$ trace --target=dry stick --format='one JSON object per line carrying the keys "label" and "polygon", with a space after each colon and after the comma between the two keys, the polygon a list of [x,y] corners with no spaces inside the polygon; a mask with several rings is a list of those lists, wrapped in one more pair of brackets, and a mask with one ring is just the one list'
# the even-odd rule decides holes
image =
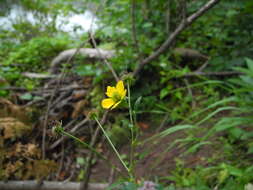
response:
{"label": "dry stick", "polygon": [[208,59],[204,62],[204,64],[199,67],[196,71],[197,72],[201,72],[206,68],[209,63],[210,58],[206,58]]}
{"label": "dry stick", "polygon": [[190,16],[185,19],[184,21],[184,18],[176,29],[167,39],[156,51],[139,63],[133,73],[134,76],[136,77],[143,68],[144,66],[157,58],[169,48],[172,43],[176,38],[185,28],[189,26],[197,19],[210,9],[220,1],[221,0],[210,0],[196,12]]}
{"label": "dry stick", "polygon": [[108,180],[108,183],[111,185],[113,182],[115,171],[115,169],[113,168],[111,168]]}
{"label": "dry stick", "polygon": [[156,130],[156,133],[160,132],[161,129],[165,126],[166,122],[168,119],[170,115],[170,113],[166,113],[166,114],[162,120],[161,124],[159,126]]}
{"label": "dry stick", "polygon": [[192,100],[191,104],[192,102],[191,106],[193,110],[196,106],[196,103],[194,99],[193,93],[188,81],[185,77],[183,80],[186,85],[186,87],[188,91],[189,96],[190,96]]}
{"label": "dry stick", "polygon": [[92,43],[100,56],[102,59],[102,60],[107,66],[110,70],[116,81],[119,81],[119,78],[112,66],[102,54],[100,50],[100,49],[97,48],[97,45],[92,33],[90,31],[89,33],[90,38],[92,42]]}

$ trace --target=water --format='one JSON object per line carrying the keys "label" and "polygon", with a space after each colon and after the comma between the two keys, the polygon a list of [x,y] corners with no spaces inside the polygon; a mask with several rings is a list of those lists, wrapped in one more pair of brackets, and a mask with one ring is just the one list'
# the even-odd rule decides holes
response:
{"label": "water", "polygon": [[[97,27],[97,18],[93,15],[91,11],[87,10],[80,14],[72,14],[74,13],[67,15],[57,15],[56,21],[55,24],[57,29],[62,31],[67,32],[73,35],[78,35],[82,34],[90,29],[92,23],[92,28],[94,31]],[[20,22],[18,21],[24,20],[28,21],[33,24],[39,23],[38,17],[36,17],[34,12],[25,10],[22,6],[15,4],[14,4],[10,6],[10,10],[7,15],[3,16],[0,16],[0,23],[1,29],[12,30],[13,30],[12,24]],[[54,19],[49,16],[48,17],[48,22],[52,21]]]}

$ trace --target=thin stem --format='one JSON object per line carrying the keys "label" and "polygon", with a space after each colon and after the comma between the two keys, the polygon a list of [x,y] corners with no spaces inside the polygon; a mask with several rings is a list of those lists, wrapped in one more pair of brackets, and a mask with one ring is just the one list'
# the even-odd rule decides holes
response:
{"label": "thin stem", "polygon": [[129,169],[124,162],[118,152],[113,144],[110,139],[106,132],[103,128],[102,126],[96,117],[94,117],[95,121],[99,124],[98,125],[104,134],[109,143],[119,159],[122,164],[127,171],[130,176],[131,177],[132,177]]}
{"label": "thin stem", "polygon": [[89,149],[104,160],[107,160],[103,155],[98,152],[97,151],[97,150],[92,147],[88,144],[82,141],[78,138],[74,136],[67,132],[63,131],[61,131],[62,134],[69,137],[78,142],[85,147],[87,147]]}
{"label": "thin stem", "polygon": [[101,154],[102,153],[97,152],[97,150],[92,147],[88,144],[84,142],[78,138],[69,133],[64,131],[65,130],[61,130],[60,132],[61,134],[71,138],[74,140],[78,142],[85,147],[89,149],[93,152],[99,157],[104,160],[108,162],[111,167],[115,168],[118,172],[122,173],[121,170],[108,161],[108,159]]}
{"label": "thin stem", "polygon": [[133,165],[134,149],[134,134],[133,129],[134,125],[132,113],[131,100],[130,89],[130,85],[128,80],[127,84],[128,96],[128,101],[129,111],[131,126],[130,131],[131,129],[131,141],[130,156],[130,168],[131,170],[133,169]]}
{"label": "thin stem", "polygon": [[127,82],[128,96],[128,104],[129,108],[130,120],[131,124],[133,124],[132,109],[131,106],[131,102],[130,89],[129,81]]}

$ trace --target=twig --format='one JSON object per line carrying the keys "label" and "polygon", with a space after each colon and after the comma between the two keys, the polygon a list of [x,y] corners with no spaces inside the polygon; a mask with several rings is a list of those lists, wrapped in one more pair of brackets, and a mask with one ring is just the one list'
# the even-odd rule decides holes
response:
{"label": "twig", "polygon": [[188,93],[191,98],[192,102],[192,106],[191,104],[192,108],[194,108],[196,107],[196,103],[193,96],[192,89],[191,89],[188,81],[185,77],[183,80],[185,82],[187,90],[188,90]]}
{"label": "twig", "polygon": [[92,43],[97,51],[99,55],[102,59],[102,61],[103,61],[106,66],[107,64],[107,66],[110,70],[116,81],[119,81],[119,78],[116,73],[112,66],[102,54],[100,50],[100,49],[97,48],[97,45],[92,33],[90,31],[89,34],[90,38],[92,42]]}
{"label": "twig", "polygon": [[114,183],[113,182],[115,171],[115,169],[113,168],[111,168],[110,173],[108,180],[108,183],[110,184]]}
{"label": "twig", "polygon": [[163,119],[161,123],[157,129],[156,131],[157,133],[160,132],[161,129],[165,126],[166,122],[168,119],[170,115],[170,113],[166,113],[166,114]]}
{"label": "twig", "polygon": [[198,71],[194,72],[187,73],[181,76],[182,77],[187,77],[202,76],[229,76],[238,75],[242,75],[245,73],[235,71],[231,71],[215,72],[196,72]]}
{"label": "twig", "polygon": [[20,74],[22,74],[22,75],[29,78],[33,78],[44,79],[57,78],[58,76],[59,75],[46,74],[36,73],[24,72]]}
{"label": "twig", "polygon": [[209,57],[200,68],[199,66],[199,68],[195,71],[197,72],[201,72],[206,68],[209,63]]}
{"label": "twig", "polygon": [[149,63],[157,58],[169,48],[172,43],[176,38],[184,29],[192,24],[195,20],[201,16],[219,2],[221,0],[210,0],[196,12],[191,15],[184,20],[184,18],[174,32],[169,35],[169,36],[161,46],[154,52],[149,56],[139,63],[133,73],[134,76],[137,76],[139,72],[143,69],[144,65],[148,64]]}
{"label": "twig", "polygon": [[[72,180],[76,171],[76,167],[72,168],[74,167],[70,168],[70,174],[68,178],[63,181],[64,182],[68,182]],[[75,189],[78,190],[80,189]]]}

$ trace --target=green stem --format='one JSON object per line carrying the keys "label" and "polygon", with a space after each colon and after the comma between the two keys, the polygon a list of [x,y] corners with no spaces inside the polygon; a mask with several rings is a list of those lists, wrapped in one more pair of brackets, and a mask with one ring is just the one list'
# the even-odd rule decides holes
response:
{"label": "green stem", "polygon": [[78,138],[67,132],[63,131],[61,131],[62,134],[73,139],[74,140],[78,142],[92,151],[98,155],[101,155],[102,156],[100,153],[95,150],[97,149],[95,149],[88,144],[82,141]]}
{"label": "green stem", "polygon": [[106,132],[103,128],[102,126],[96,117],[94,117],[95,120],[98,124],[100,128],[104,134],[109,143],[119,159],[122,164],[127,171],[130,176],[131,177],[132,177],[130,173],[130,170],[129,169],[124,162],[118,152],[113,144],[110,139]]}
{"label": "green stem", "polygon": [[131,101],[130,87],[129,80],[127,83],[128,97],[128,101],[129,111],[131,126],[130,131],[131,129],[131,141],[130,156],[130,168],[132,172],[133,169],[133,165],[134,149],[134,134],[133,129],[134,125],[132,112]]}
{"label": "green stem", "polygon": [[129,82],[127,82],[128,94],[128,105],[129,107],[130,121],[133,126],[133,118],[132,114],[131,101],[130,91],[130,87]]}
{"label": "green stem", "polygon": [[74,140],[79,143],[85,147],[89,149],[93,152],[99,157],[104,160],[108,162],[111,167],[115,168],[118,172],[122,173],[121,170],[108,161],[108,159],[101,154],[102,153],[97,152],[97,150],[92,147],[88,144],[84,142],[78,138],[69,133],[64,131],[65,130],[60,130],[60,132],[61,134],[73,139]]}

